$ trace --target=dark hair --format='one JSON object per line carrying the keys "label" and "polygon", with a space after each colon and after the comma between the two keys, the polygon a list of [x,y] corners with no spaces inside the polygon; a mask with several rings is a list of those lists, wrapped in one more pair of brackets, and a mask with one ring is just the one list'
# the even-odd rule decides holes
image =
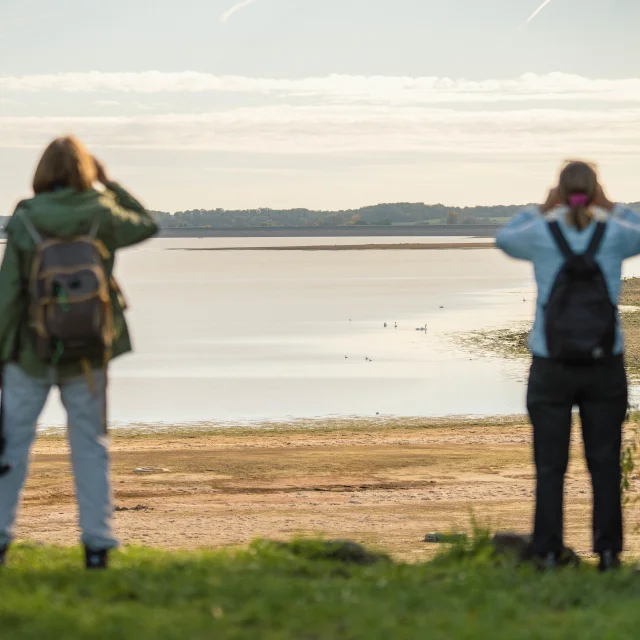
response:
{"label": "dark hair", "polygon": [[94,159],[81,142],[74,137],[68,136],[54,140],[45,150],[36,170],[33,181],[33,189],[36,194],[46,193],[59,188],[72,188],[78,191],[85,191],[91,188],[97,177],[97,171]]}
{"label": "dark hair", "polygon": [[[591,221],[593,216],[590,207],[596,196],[598,184],[598,177],[594,165],[581,161],[570,161],[561,172],[559,182],[559,195],[563,203],[570,207],[567,222],[571,225],[580,230],[584,229]],[[577,205],[572,196],[585,196]]]}

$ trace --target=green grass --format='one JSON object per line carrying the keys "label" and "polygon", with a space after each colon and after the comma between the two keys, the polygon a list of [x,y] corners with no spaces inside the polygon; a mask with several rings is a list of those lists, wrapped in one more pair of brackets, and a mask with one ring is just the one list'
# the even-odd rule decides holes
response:
{"label": "green grass", "polygon": [[431,640],[486,639],[516,640],[525,638],[621,640],[640,637],[640,577],[629,570],[600,576],[593,567],[543,574],[505,564],[498,566],[485,550],[471,552],[461,546],[430,563],[414,565],[396,564],[386,560],[370,566],[357,566],[321,559],[321,543],[308,541],[286,548],[261,541],[244,550],[197,553],[173,553],[131,548],[113,555],[113,568],[107,572],[89,574],[80,569],[80,551],[22,546],[11,549],[8,565],[0,571],[0,637],[9,640],[77,639],[192,640],[219,638],[298,639],[302,640],[354,638],[370,640],[427,638]]}

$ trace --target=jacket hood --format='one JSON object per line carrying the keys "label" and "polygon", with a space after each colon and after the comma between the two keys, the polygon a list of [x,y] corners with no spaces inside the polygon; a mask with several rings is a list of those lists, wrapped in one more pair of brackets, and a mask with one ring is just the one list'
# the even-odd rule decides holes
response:
{"label": "jacket hood", "polygon": [[[93,220],[97,217],[101,217],[110,211],[107,201],[107,195],[94,189],[81,192],[71,189],[62,189],[57,191],[40,194],[30,199],[20,202],[16,211],[23,210],[38,231],[49,237],[65,237],[87,233]],[[24,226],[19,216],[15,215],[7,226],[7,232],[11,234],[17,231],[16,225]]]}

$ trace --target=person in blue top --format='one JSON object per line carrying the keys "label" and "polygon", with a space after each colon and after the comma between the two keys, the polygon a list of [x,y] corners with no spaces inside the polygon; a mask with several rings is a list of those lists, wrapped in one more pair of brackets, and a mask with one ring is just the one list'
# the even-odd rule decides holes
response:
{"label": "person in blue top", "polygon": [[[570,162],[563,168],[557,187],[551,190],[544,205],[527,207],[498,232],[496,246],[513,258],[533,262],[538,293],[534,324],[529,339],[529,347],[533,357],[527,395],[527,408],[533,427],[536,474],[536,504],[532,552],[546,566],[557,566],[564,550],[563,531],[563,508],[564,480],[568,462],[573,407],[579,407],[586,458],[593,485],[593,534],[594,552],[600,555],[600,570],[607,570],[620,566],[619,555],[623,548],[623,532],[621,498],[621,462],[622,428],[628,406],[628,387],[624,361],[624,342],[617,311],[621,287],[622,262],[640,253],[640,215],[623,206],[610,202],[599,182],[595,167],[583,162]],[[554,345],[550,345],[550,328],[549,309],[556,284],[570,253],[587,256],[594,247],[593,259],[609,296],[612,327],[609,351],[593,361],[575,362],[556,357]],[[576,335],[592,320],[587,311],[574,317]],[[601,235],[599,242],[593,235]]]}

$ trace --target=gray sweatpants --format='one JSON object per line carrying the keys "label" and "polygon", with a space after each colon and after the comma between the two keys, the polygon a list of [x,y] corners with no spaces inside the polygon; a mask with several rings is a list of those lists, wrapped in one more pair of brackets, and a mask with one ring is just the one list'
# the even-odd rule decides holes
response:
{"label": "gray sweatpants", "polygon": [[12,468],[0,480],[0,548],[10,543],[20,495],[27,473],[31,446],[36,434],[36,424],[52,386],[58,385],[68,418],[68,434],[83,544],[95,550],[115,548],[119,542],[113,537],[111,528],[112,504],[109,477],[109,459],[106,429],[106,371],[93,371],[95,390],[91,389],[89,382],[85,376],[66,380],[57,380],[54,368],[49,379],[33,378],[15,363],[4,366],[2,397],[5,450],[1,460]]}

